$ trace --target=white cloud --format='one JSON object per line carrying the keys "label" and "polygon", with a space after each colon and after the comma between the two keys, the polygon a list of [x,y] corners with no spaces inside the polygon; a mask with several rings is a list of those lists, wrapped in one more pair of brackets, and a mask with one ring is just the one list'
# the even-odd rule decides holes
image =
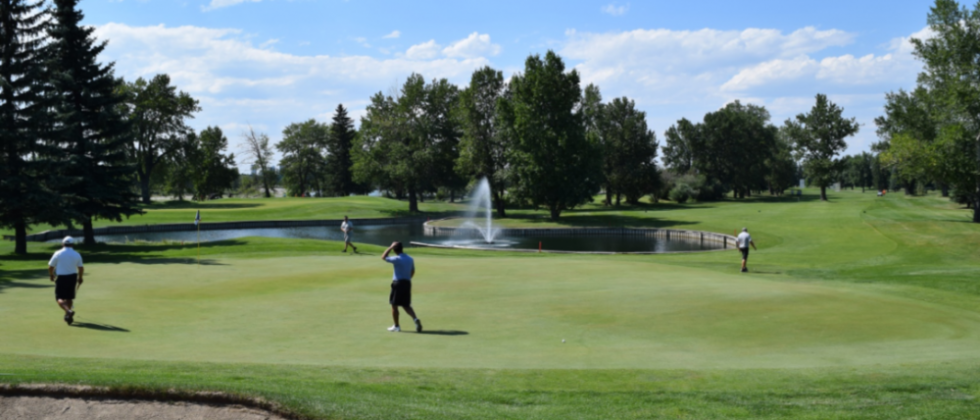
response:
{"label": "white cloud", "polygon": [[629,8],[629,4],[624,5],[620,6],[616,6],[615,4],[610,4],[601,8],[602,12],[614,16],[619,16],[623,15],[627,12]]}
{"label": "white cloud", "polygon": [[357,37],[353,38],[353,40],[362,46],[366,48],[371,48],[371,45],[366,41],[368,40],[364,37]]}
{"label": "white cloud", "polygon": [[721,91],[743,91],[754,87],[787,80],[793,80],[807,76],[814,76],[820,69],[820,63],[804,55],[790,59],[778,59],[764,62],[741,71],[720,87]]}
{"label": "white cloud", "polygon": [[262,0],[213,0],[206,6],[201,6],[201,11],[211,11],[217,9],[231,6],[247,2],[259,2]]}
{"label": "white cloud", "polygon": [[566,32],[569,38],[561,53],[571,58],[592,62],[616,62],[664,69],[715,67],[756,62],[760,59],[775,58],[788,58],[825,49],[834,46],[842,46],[852,43],[855,35],[839,30],[827,30],[821,31],[811,27],[806,27],[785,35],[780,30],[751,28],[740,31],[725,31],[710,29],[703,29],[695,31],[679,31],[664,29],[641,29],[623,32],[598,34],[582,33],[572,30]]}
{"label": "white cloud", "polygon": [[862,150],[875,140],[873,118],[880,115],[885,91],[912,87],[921,65],[911,54],[911,38],[926,38],[932,35],[927,28],[907,37],[898,37],[876,50],[855,54],[834,53],[837,48],[852,45],[858,35],[840,30],[806,27],[790,32],[759,28],[730,31],[707,29],[689,31],[660,29],[640,29],[620,32],[592,33],[568,30],[560,53],[580,72],[583,83],[597,83],[607,100],[624,95],[636,100],[638,105],[646,110],[651,128],[661,132],[682,117],[696,120],[736,99],[767,106],[776,124],[810,108],[815,94],[824,93],[843,106],[847,115],[856,117],[864,126],[857,137],[849,141],[849,152]]}
{"label": "white cloud", "polygon": [[470,58],[490,56],[495,56],[499,54],[501,50],[501,46],[497,44],[492,44],[489,34],[481,34],[474,32],[466,38],[453,43],[441,51],[446,57],[455,57]]}
{"label": "white cloud", "polygon": [[405,57],[411,60],[427,60],[432,59],[438,56],[441,46],[436,43],[435,40],[430,40],[424,43],[411,46],[405,53]]}
{"label": "white cloud", "polygon": [[859,57],[849,54],[827,57],[817,60],[806,55],[801,55],[789,60],[777,59],[744,68],[722,86],[722,90],[731,91],[741,91],[777,82],[807,79],[832,83],[838,85],[867,85],[910,80],[922,68],[912,55],[913,48],[910,38],[925,39],[932,36],[932,31],[926,28],[908,37],[894,38],[889,44],[889,52],[882,55],[869,54]]}
{"label": "white cloud", "polygon": [[[158,74],[168,74],[174,86],[199,100],[202,109],[189,124],[198,129],[208,126],[234,127],[238,124],[250,123],[254,126],[269,127],[267,133],[274,142],[280,137],[280,130],[288,124],[332,112],[339,102],[345,104],[353,115],[363,115],[363,109],[371,95],[392,85],[392,81],[403,80],[414,71],[428,78],[446,78],[455,83],[465,83],[474,70],[490,63],[486,58],[448,58],[439,56],[442,47],[431,40],[427,59],[411,53],[404,57],[378,58],[364,55],[344,56],[287,54],[275,50],[275,44],[267,41],[262,45],[252,42],[252,36],[235,29],[216,29],[191,26],[169,27],[163,25],[139,27],[116,23],[110,23],[96,27],[96,37],[110,41],[100,60],[116,62],[116,74],[131,82],[139,77],[148,79]],[[238,141],[238,133],[227,133],[233,143]]]}
{"label": "white cloud", "polygon": [[394,31],[382,37],[385,39],[395,39],[399,38],[401,34],[400,31],[396,30],[394,30]]}

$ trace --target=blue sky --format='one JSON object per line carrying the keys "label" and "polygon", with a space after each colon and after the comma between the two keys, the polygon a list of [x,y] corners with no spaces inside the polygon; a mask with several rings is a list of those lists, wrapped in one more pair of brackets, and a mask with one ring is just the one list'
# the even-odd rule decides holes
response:
{"label": "blue sky", "polygon": [[258,0],[82,0],[80,6],[99,37],[110,42],[101,59],[116,62],[116,73],[128,80],[167,72],[177,87],[200,100],[202,110],[191,123],[196,129],[215,124],[223,129],[237,152],[242,132],[249,125],[278,141],[285,125],[314,118],[327,122],[339,102],[359,118],[373,92],[394,90],[412,72],[465,85],[474,69],[487,65],[503,70],[507,76],[520,71],[527,56],[554,50],[581,73],[584,82],[598,84],[605,100],[625,96],[635,100],[662,142],[662,133],[680,117],[696,120],[734,100],[767,106],[776,124],[811,107],[816,93],[824,93],[862,123],[861,132],[849,141],[848,154],[864,151],[877,139],[873,119],[881,114],[885,92],[912,87],[921,65],[912,56],[908,38],[929,36],[925,19],[932,1],[827,0],[819,2],[771,1],[482,1]]}

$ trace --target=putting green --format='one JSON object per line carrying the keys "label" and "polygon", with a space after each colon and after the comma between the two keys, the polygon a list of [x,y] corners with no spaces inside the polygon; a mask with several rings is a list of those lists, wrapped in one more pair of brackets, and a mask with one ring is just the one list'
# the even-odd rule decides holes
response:
{"label": "putting green", "polygon": [[[654,263],[656,258],[513,256],[474,257],[418,256],[414,304],[429,334],[387,333],[390,317],[387,301],[389,267],[374,254],[251,259],[229,258],[206,260],[207,264],[92,264],[87,267],[88,280],[80,291],[78,328],[66,328],[53,301],[53,289],[44,277],[23,281],[31,287],[8,288],[0,299],[0,353],[123,359],[407,367],[548,368],[785,368],[909,363],[976,358],[980,340],[980,313],[903,297],[916,293],[911,287],[901,286],[773,281],[772,275],[731,273]],[[403,313],[403,325],[412,325]]]}

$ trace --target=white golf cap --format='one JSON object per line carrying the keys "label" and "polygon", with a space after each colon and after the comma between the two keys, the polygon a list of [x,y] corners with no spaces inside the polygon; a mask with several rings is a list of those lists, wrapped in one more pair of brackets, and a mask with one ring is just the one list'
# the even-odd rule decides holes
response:
{"label": "white golf cap", "polygon": [[71,236],[67,236],[63,239],[62,244],[65,245],[73,245],[75,241]]}

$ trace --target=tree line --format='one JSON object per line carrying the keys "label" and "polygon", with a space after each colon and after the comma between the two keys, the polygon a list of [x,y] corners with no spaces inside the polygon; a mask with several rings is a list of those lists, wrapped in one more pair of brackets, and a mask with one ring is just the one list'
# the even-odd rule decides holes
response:
{"label": "tree line", "polygon": [[218,128],[209,127],[198,135],[186,126],[184,120],[199,110],[197,102],[184,93],[176,91],[165,75],[128,83],[114,76],[113,64],[102,64],[97,60],[107,43],[95,40],[92,27],[81,26],[83,15],[75,0],[53,0],[49,3],[18,0],[0,0],[0,225],[15,230],[15,253],[26,253],[26,233],[29,226],[39,224],[82,227],[86,242],[94,242],[93,219],[120,221],[125,217],[142,213],[138,201],[150,202],[149,184],[156,168],[166,165],[173,174],[175,188],[187,188],[197,198],[222,192],[228,180],[238,177],[233,155],[225,155],[227,140]]}
{"label": "tree line", "polygon": [[476,70],[465,87],[413,73],[398,90],[372,95],[358,129],[342,104],[328,123],[309,120],[288,125],[274,146],[265,133],[245,132],[240,156],[252,173],[240,175],[226,136],[217,126],[196,132],[185,123],[200,110],[198,101],[172,85],[167,74],[128,82],[113,75],[113,65],[97,62],[106,43],[96,41],[75,0],[52,0],[50,4],[20,0],[0,0],[0,148],[0,225],[15,230],[15,252],[26,252],[26,228],[38,224],[82,226],[86,241],[93,241],[93,219],[118,220],[141,212],[154,193],[201,200],[219,196],[234,186],[252,188],[270,197],[279,185],[291,196],[343,196],[379,191],[407,201],[411,212],[427,197],[457,198],[477,179],[488,178],[496,213],[504,217],[508,206],[546,208],[553,219],[600,196],[605,205],[636,204],[645,196],[679,202],[717,200],[730,193],[736,199],[766,192],[777,196],[803,179],[819,187],[823,201],[830,185],[882,189],[903,186],[910,193],[931,185],[974,208],[974,221],[980,221],[980,71],[973,64],[980,55],[980,11],[962,8],[953,0],[937,0],[928,18],[936,37],[912,42],[925,67],[915,90],[887,94],[885,115],[876,120],[881,141],[874,146],[875,154],[839,156],[860,126],[824,95],[818,94],[811,109],[775,126],[765,107],[734,101],[694,122],[684,118],[665,130],[663,148],[633,100],[625,96],[605,102],[597,85],[582,86],[579,74],[553,52],[527,57],[523,70],[506,81],[501,71],[488,67]]}

